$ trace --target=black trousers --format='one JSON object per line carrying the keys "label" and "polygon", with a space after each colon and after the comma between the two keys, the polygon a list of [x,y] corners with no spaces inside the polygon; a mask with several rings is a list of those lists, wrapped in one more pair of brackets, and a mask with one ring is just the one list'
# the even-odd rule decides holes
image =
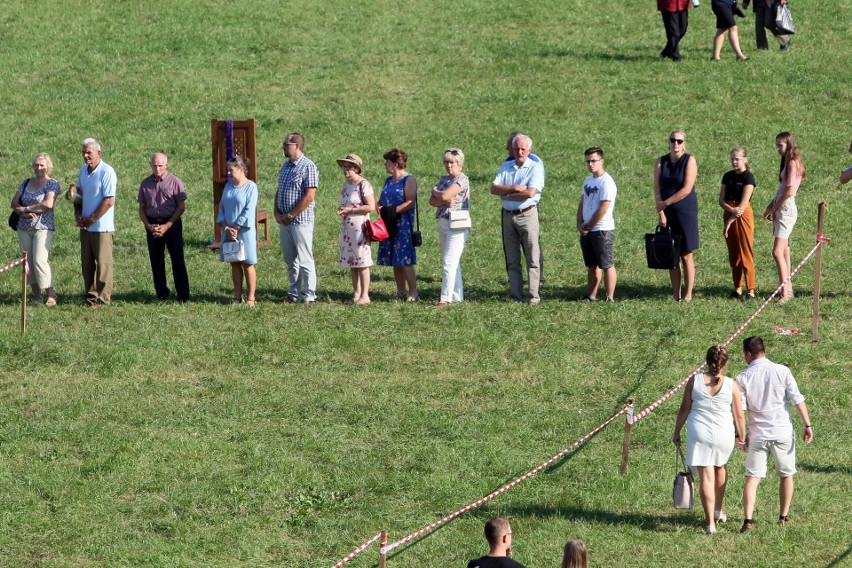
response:
{"label": "black trousers", "polygon": [[661,11],[663,21],[666,34],[667,42],[665,47],[661,52],[661,57],[668,57],[676,61],[680,60],[679,43],[686,33],[688,25],[688,10],[676,12],[667,12]]}
{"label": "black trousers", "polygon": [[766,30],[769,29],[776,37],[781,44],[787,44],[790,36],[782,35],[775,34],[774,12],[770,7],[766,7],[762,0],[754,0],[755,26],[756,45],[758,49],[769,49],[769,45]]}
{"label": "black trousers", "polygon": [[165,264],[165,252],[167,248],[170,257],[176,293],[178,301],[185,301],[189,299],[189,281],[184,256],[184,244],[182,230],[182,220],[178,219],[162,237],[155,238],[151,233],[146,231],[148,248],[154,284],[157,297],[165,300],[171,295],[167,283]]}

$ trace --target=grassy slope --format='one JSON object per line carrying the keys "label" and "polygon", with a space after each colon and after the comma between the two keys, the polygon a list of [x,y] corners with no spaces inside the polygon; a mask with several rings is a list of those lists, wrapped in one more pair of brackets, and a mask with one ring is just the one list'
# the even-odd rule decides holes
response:
{"label": "grassy slope", "polygon": [[[27,162],[36,151],[50,151],[63,185],[74,178],[83,136],[98,136],[120,178],[115,306],[92,314],[74,306],[80,285],[77,243],[69,208],[60,204],[52,259],[62,306],[32,309],[27,336],[17,335],[16,276],[0,276],[0,425],[0,564],[12,566],[167,565],[329,565],[381,527],[399,537],[480,496],[571,443],[632,397],[647,405],[694,367],[709,344],[725,339],[753,309],[724,300],[729,279],[716,196],[731,145],[750,149],[760,211],[775,190],[774,133],[790,128],[801,142],[809,177],[798,199],[801,217],[792,253],[797,260],[811,247],[816,202],[830,202],[828,232],[834,239],[823,260],[822,340],[772,335],[772,326],[809,328],[811,262],[796,280],[801,299],[782,310],[773,306],[748,331],[767,335],[771,356],[793,367],[810,404],[818,442],[801,452],[793,526],[782,532],[767,521],[746,543],[731,529],[717,536],[710,556],[697,514],[672,513],[667,500],[672,474],[670,439],[676,403],[666,404],[635,429],[629,476],[617,476],[621,427],[614,426],[561,463],[390,560],[393,566],[452,565],[482,552],[481,523],[493,512],[512,516],[518,559],[530,566],[556,565],[565,538],[584,538],[597,566],[619,562],[784,565],[825,565],[848,551],[849,434],[848,351],[850,300],[847,211],[851,198],[836,182],[850,134],[847,25],[852,3],[840,0],[834,16],[803,3],[795,13],[802,35],[789,53],[747,51],[753,61],[708,63],[713,21],[708,5],[694,12],[679,66],[657,60],[663,36],[658,14],[636,1],[595,6],[576,3],[367,3],[251,2],[223,11],[217,3],[48,3],[4,8],[0,105],[10,132],[0,146],[4,196],[28,173]],[[394,284],[386,271],[376,271],[376,302],[366,311],[347,308],[348,275],[336,266],[338,171],[332,159],[352,150],[366,158],[368,179],[381,182],[381,153],[398,143],[411,154],[411,170],[427,188],[440,176],[440,152],[449,145],[463,147],[474,186],[474,231],[463,261],[469,302],[448,312],[389,303]],[[257,118],[261,202],[271,203],[283,134],[300,129],[322,173],[315,244],[323,302],[310,312],[280,304],[285,278],[276,246],[262,250],[258,271],[260,308],[252,311],[226,306],[229,273],[202,246],[211,237],[209,118]],[[543,214],[548,283],[538,310],[507,304],[496,200],[486,192],[509,130],[528,130],[548,168]],[[697,257],[699,301],[675,308],[668,299],[666,274],[645,270],[641,235],[652,227],[651,168],[673,126],[683,126],[698,162],[702,247]],[[189,189],[188,260],[196,302],[183,306],[153,304],[145,247],[133,200],[151,151],[166,150]],[[584,147],[602,145],[620,191],[616,212],[620,302],[613,307],[576,304],[585,278],[573,225]],[[436,300],[441,279],[434,221],[425,213],[418,271],[426,300]],[[763,222],[756,237],[760,290],[772,288],[771,233]],[[758,497],[758,519],[775,518],[775,482],[771,476]],[[734,454],[728,508],[737,523],[742,454]],[[8,260],[16,256],[15,234],[1,236]],[[751,19],[741,25],[745,46],[753,46]],[[373,565],[373,548],[353,565]],[[743,367],[736,349],[732,369]]]}

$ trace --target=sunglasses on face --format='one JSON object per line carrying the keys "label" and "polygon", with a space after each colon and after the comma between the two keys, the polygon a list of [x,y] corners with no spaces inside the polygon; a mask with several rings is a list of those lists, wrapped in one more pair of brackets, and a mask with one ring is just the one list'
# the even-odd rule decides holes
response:
{"label": "sunglasses on face", "polygon": [[672,137],[668,140],[673,144],[684,144],[685,142],[685,140],[683,139],[679,139]]}

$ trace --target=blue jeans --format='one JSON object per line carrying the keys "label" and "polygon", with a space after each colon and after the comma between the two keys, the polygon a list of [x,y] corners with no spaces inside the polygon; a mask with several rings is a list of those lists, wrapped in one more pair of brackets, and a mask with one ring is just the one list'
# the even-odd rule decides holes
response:
{"label": "blue jeans", "polygon": [[279,224],[279,231],[281,247],[284,259],[288,269],[289,286],[288,291],[288,297],[295,302],[311,302],[316,301],[316,272],[312,250],[313,228],[313,223],[291,224],[287,225]]}

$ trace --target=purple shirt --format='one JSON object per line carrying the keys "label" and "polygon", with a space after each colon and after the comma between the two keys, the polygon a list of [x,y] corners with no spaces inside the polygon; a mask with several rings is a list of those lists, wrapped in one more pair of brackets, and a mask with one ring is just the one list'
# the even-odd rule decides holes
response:
{"label": "purple shirt", "polygon": [[170,218],[177,208],[180,201],[185,201],[187,197],[182,181],[177,177],[167,171],[160,179],[156,179],[154,175],[149,176],[141,182],[137,199],[138,203],[145,205],[145,212],[147,216],[157,218]]}

